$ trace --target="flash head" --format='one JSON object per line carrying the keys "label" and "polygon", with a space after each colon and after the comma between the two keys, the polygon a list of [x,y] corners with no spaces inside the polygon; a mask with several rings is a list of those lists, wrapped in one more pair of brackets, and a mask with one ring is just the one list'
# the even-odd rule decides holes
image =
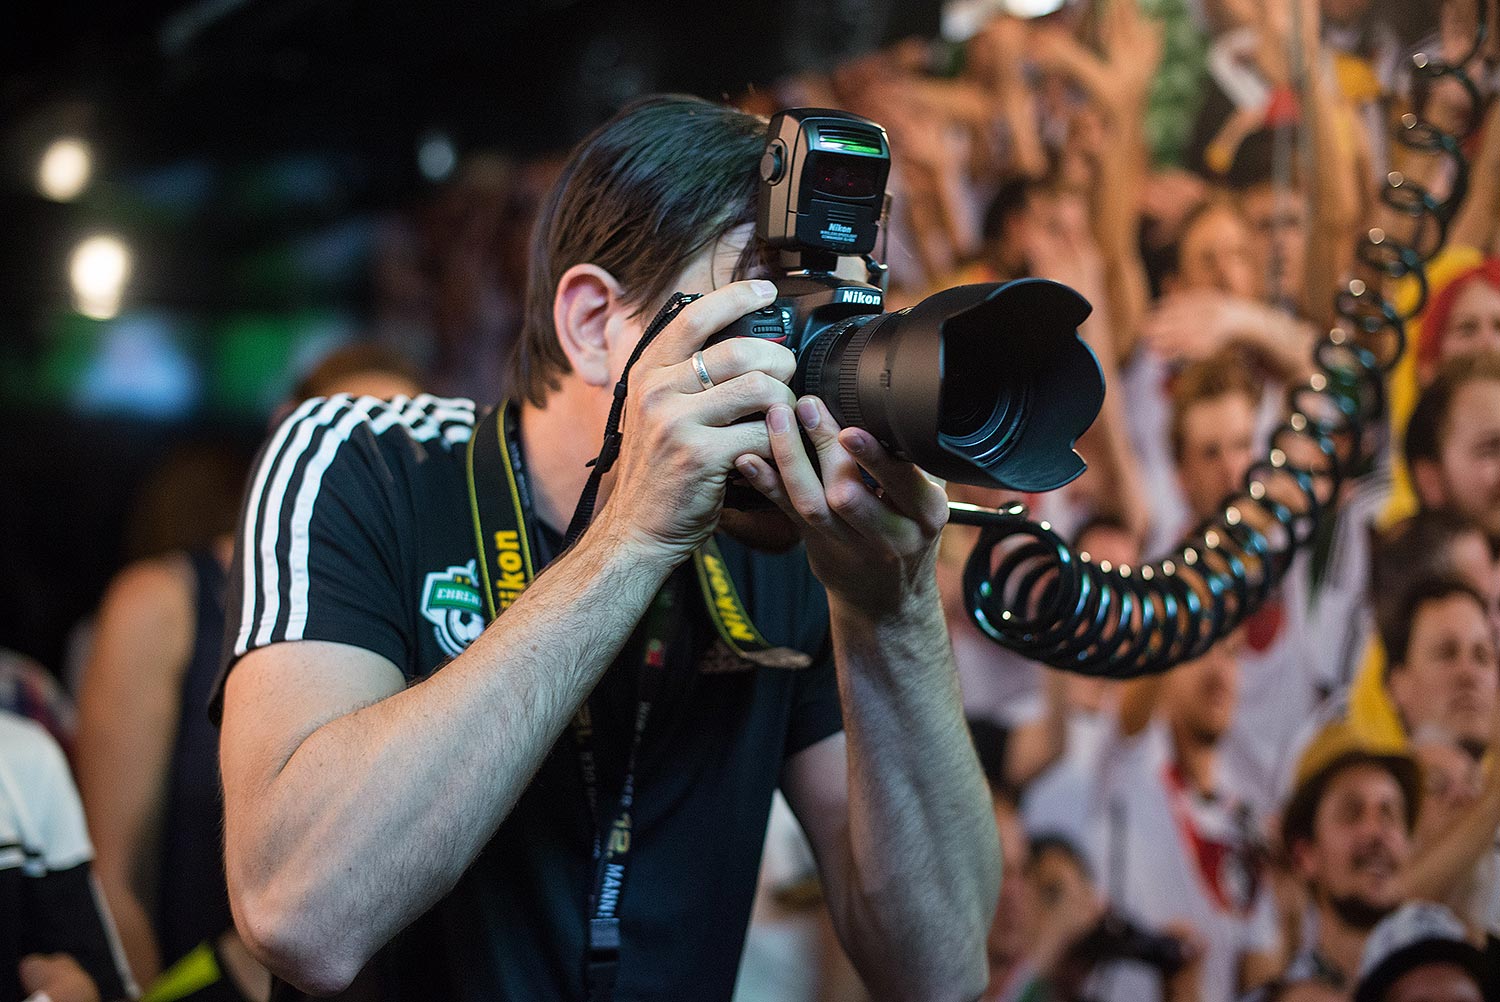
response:
{"label": "flash head", "polygon": [[890,166],[890,150],[885,130],[873,121],[844,112],[817,108],[800,108],[778,112],[769,122],[767,147],[761,161],[757,234],[773,249],[803,253],[842,255],[869,254],[875,246]]}

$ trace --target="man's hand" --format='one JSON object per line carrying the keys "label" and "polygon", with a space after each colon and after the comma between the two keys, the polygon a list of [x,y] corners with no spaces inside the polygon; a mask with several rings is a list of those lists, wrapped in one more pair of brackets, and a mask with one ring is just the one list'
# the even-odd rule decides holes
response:
{"label": "man's hand", "polygon": [[[776,468],[772,468],[758,455],[742,455],[735,463],[746,479],[801,527],[812,569],[831,598],[872,617],[896,610],[911,591],[933,585],[938,538],[947,520],[947,501],[943,488],[913,465],[894,459],[869,433],[861,429],[840,429],[821,400],[807,395],[796,402],[796,411],[781,402],[768,409],[765,423]],[[799,422],[815,448],[822,479],[807,455],[799,431]],[[873,490],[861,476],[861,466],[881,485]]]}
{"label": "man's hand", "polygon": [[23,990],[31,997],[41,995],[53,1002],[99,1002],[99,993],[93,981],[72,956],[61,953],[48,954],[31,954],[21,959],[18,971]]}
{"label": "man's hand", "polygon": [[[613,531],[656,547],[670,560],[683,560],[714,531],[735,459],[748,454],[768,459],[772,454],[765,422],[743,420],[778,405],[788,410],[795,398],[787,384],[795,369],[795,356],[784,346],[756,338],[730,338],[704,349],[702,344],[733,321],[773,301],[776,288],[768,281],[737,282],[711,292],[685,307],[642,354],[632,370],[623,440],[610,494],[597,519]],[[693,355],[702,347],[701,361],[713,385],[705,388],[693,364]]]}

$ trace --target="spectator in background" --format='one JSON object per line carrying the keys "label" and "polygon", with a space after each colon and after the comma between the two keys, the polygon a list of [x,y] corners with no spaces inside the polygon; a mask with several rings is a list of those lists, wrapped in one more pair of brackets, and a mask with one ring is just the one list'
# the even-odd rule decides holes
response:
{"label": "spectator in background", "polygon": [[0,709],[32,720],[42,725],[64,751],[65,755],[70,755],[77,728],[77,710],[72,700],[53,674],[32,658],[15,651],[0,648]]}
{"label": "spectator in background", "polygon": [[1416,834],[1419,867],[1411,882],[1428,898],[1443,902],[1464,919],[1472,933],[1500,937],[1500,764],[1500,713],[1496,714],[1485,765],[1481,765],[1450,736],[1432,729],[1415,734],[1412,743],[1413,754],[1422,767],[1423,805]]}
{"label": "spectator in background", "polygon": [[[1021,808],[1027,832],[1034,836],[1046,835],[1064,838],[1077,847],[1088,842],[1092,797],[1097,791],[1097,777],[1102,766],[1100,758],[1106,738],[1114,726],[1119,683],[1074,673],[1048,670],[1061,679],[1066,729],[1061,756],[1022,790]],[[1135,536],[1121,523],[1103,516],[1086,524],[1073,539],[1075,548],[1093,562],[1119,566],[1139,563],[1141,549]]]}
{"label": "spectator in background", "polygon": [[[204,519],[219,518],[221,528],[192,547],[133,562],[116,576],[102,601],[91,652],[80,689],[81,728],[77,763],[81,790],[98,850],[97,868],[103,890],[116,916],[131,969],[153,1002],[179,999],[265,1000],[270,980],[242,944],[233,926],[223,874],[222,807],[218,773],[217,734],[207,715],[209,692],[220,671],[225,613],[223,605],[239,491],[214,493],[208,480],[195,500],[187,484],[178,485],[177,500],[195,508]],[[379,346],[356,344],[332,352],[297,384],[298,399],[344,392],[376,396],[413,395],[420,391],[414,368],[404,358]]]}
{"label": "spectator in background", "polygon": [[1500,353],[1483,353],[1458,357],[1443,365],[1420,398],[1406,430],[1405,456],[1420,504],[1426,508],[1450,508],[1478,523],[1493,543],[1500,543]]}
{"label": "spectator in background", "polygon": [[1484,596],[1493,613],[1500,590],[1500,569],[1489,541],[1478,524],[1452,509],[1425,509],[1382,534],[1376,540],[1371,567],[1369,600],[1373,610],[1373,625],[1379,636],[1392,636],[1399,628],[1399,619],[1409,611],[1404,608],[1406,595],[1413,583],[1424,579],[1447,578],[1462,580]]}
{"label": "spectator in background", "polygon": [[[1267,982],[1280,968],[1282,949],[1274,904],[1265,881],[1258,822],[1244,785],[1224,763],[1221,746],[1235,713],[1239,670],[1237,658],[1242,639],[1235,633],[1202,656],[1162,675],[1129,681],[1122,692],[1117,728],[1101,752],[1100,792],[1093,801],[1098,816],[1092,860],[1103,877],[1110,901],[1126,918],[1157,932],[1178,923],[1194,929],[1204,943],[1199,988],[1203,1000],[1227,1000]],[[1164,992],[1158,973],[1139,964],[1117,963],[1100,970],[1101,998],[1123,1002],[1159,997]]]}
{"label": "spectator in background", "polygon": [[[1310,583],[1306,553],[1298,556],[1279,588],[1244,624],[1239,660],[1241,693],[1229,732],[1223,741],[1223,753],[1258,813],[1268,813],[1274,806],[1287,745],[1328,686],[1320,645],[1308,622]],[[1229,350],[1186,366],[1174,380],[1170,434],[1178,479],[1187,502],[1190,520],[1173,534],[1177,538],[1215,516],[1229,497],[1243,489],[1245,477],[1257,457],[1256,424],[1263,391],[1253,369],[1237,351]]]}
{"label": "spectator in background", "polygon": [[[997,644],[981,632],[970,618],[963,597],[962,571],[979,534],[977,528],[950,523],[944,530],[939,549],[937,579],[963,697],[964,712],[977,736],[987,744],[981,759],[993,771],[991,782],[1021,789],[1061,755],[1067,739],[1062,677]],[[1002,504],[1002,492],[953,484],[947,486],[951,500],[986,505]]]}
{"label": "spectator in background", "polygon": [[1044,989],[1046,971],[1038,967],[1034,949],[1034,919],[1030,888],[1024,875],[1029,849],[1012,791],[1001,789],[995,791],[994,799],[996,823],[1001,845],[1002,876],[998,906],[986,943],[990,977],[983,998],[984,1002],[1017,1002],[1024,999],[1035,999]]}
{"label": "spectator in background", "polygon": [[526,268],[527,235],[536,210],[559,166],[549,159],[519,164],[501,155],[480,152],[460,162],[452,177],[384,230],[375,256],[375,341],[418,359],[431,376],[427,386],[444,395],[466,394],[480,386],[484,395],[504,388],[506,359],[519,329]]}
{"label": "spectator in background", "polygon": [[1164,296],[1143,322],[1142,337],[1154,354],[1171,363],[1207,357],[1229,343],[1244,344],[1257,364],[1277,379],[1290,380],[1309,374],[1313,330],[1312,326],[1257,299],[1264,287],[1257,275],[1257,264],[1250,230],[1231,201],[1210,199],[1185,220],[1176,251],[1175,266],[1164,279]]}
{"label": "spectator in background", "polygon": [[1456,273],[1431,299],[1422,316],[1421,336],[1415,346],[1419,384],[1426,387],[1433,382],[1441,365],[1454,358],[1469,355],[1500,352],[1500,258],[1488,257]]}
{"label": "spectator in background", "polygon": [[0,998],[17,1001],[23,997],[61,1002],[106,1002],[135,996],[136,989],[125,966],[106,905],[97,892],[89,865],[93,854],[77,793],[60,749],[38,724],[0,711]]}
{"label": "spectator in background", "polygon": [[1357,975],[1361,953],[1372,927],[1401,903],[1406,890],[1405,869],[1412,854],[1412,835],[1422,795],[1416,762],[1399,748],[1365,744],[1348,724],[1339,721],[1322,730],[1299,758],[1295,787],[1282,815],[1281,838],[1294,873],[1306,892],[1312,909],[1304,918],[1302,940],[1279,980],[1287,984],[1314,980],[1344,992],[1351,988]]}
{"label": "spectator in background", "polygon": [[1487,956],[1466,940],[1464,927],[1445,907],[1427,902],[1411,902],[1381,922],[1372,933],[1361,962],[1360,978],[1352,1002],[1493,1002],[1500,997],[1500,985],[1494,955]]}
{"label": "spectator in background", "polygon": [[1399,615],[1393,617],[1383,641],[1389,658],[1387,683],[1408,736],[1431,728],[1451,736],[1475,761],[1486,751],[1497,706],[1497,692],[1500,688],[1500,659],[1487,599],[1463,581],[1438,579],[1417,582],[1407,590]]}
{"label": "spectator in background", "polygon": [[1173,381],[1170,441],[1178,479],[1188,507],[1188,523],[1177,527],[1174,534],[1179,537],[1216,514],[1223,501],[1243,487],[1245,475],[1257,457],[1255,431],[1263,387],[1242,357],[1228,351],[1184,368]]}

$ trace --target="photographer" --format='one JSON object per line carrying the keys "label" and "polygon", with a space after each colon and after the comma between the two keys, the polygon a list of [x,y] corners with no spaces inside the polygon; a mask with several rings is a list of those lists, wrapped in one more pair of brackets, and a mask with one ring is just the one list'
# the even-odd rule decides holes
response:
{"label": "photographer", "polygon": [[[272,970],[304,991],[404,999],[728,998],[738,961],[771,794],[778,782],[810,837],[839,936],[874,995],[885,998],[972,999],[984,987],[984,940],[1000,878],[994,824],[963,716],[934,580],[937,536],[947,516],[943,490],[860,431],[838,429],[821,404],[791,396],[792,352],[748,337],[703,347],[713,334],[774,298],[771,282],[733,282],[753,214],[763,122],[698,100],[659,97],[631,106],[579,145],[543,209],[534,238],[526,321],[513,372],[520,403],[476,430],[472,403],[424,398],[398,409],[368,399],[309,401],[268,442],[248,497],[232,592],[222,740],[228,888],[244,939]],[[499,449],[503,472],[473,480],[476,505],[497,498],[520,528],[498,535],[547,568],[481,631],[481,578],[464,461],[471,437],[475,451]],[[746,664],[715,641],[686,561],[721,527],[722,565],[769,642],[822,655],[800,671]],[[632,368],[622,450],[589,529],[566,550],[561,535],[582,489],[622,372],[650,314],[675,290],[705,294],[669,323]],[[736,469],[778,509],[720,515],[728,479]],[[797,532],[807,549],[774,556],[752,548],[757,541],[785,544]],[[815,446],[820,475],[802,446],[799,423]]]}

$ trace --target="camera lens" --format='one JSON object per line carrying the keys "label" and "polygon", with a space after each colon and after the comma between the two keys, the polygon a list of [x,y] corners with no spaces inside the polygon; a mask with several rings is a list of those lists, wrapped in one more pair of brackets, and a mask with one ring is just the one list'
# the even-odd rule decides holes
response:
{"label": "camera lens", "polygon": [[961,483],[1035,491],[1050,491],[1074,479],[1085,467],[1072,447],[1097,414],[1103,399],[1103,378],[1092,352],[1078,337],[1077,328],[1091,310],[1085,299],[1065,286],[1044,280],[1024,280],[1001,285],[990,283],[945,290],[908,309],[872,317],[860,316],[832,325],[810,342],[799,365],[799,391],[821,396],[839,424],[864,427],[901,456],[937,476]]}

